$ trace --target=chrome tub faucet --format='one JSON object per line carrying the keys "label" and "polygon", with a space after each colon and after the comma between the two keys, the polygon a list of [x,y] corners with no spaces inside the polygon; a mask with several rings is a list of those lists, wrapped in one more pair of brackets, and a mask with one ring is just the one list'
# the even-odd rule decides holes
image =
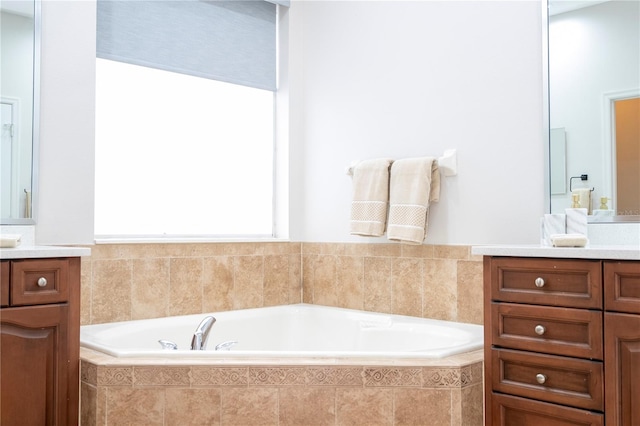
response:
{"label": "chrome tub faucet", "polygon": [[191,350],[204,350],[206,347],[209,334],[212,327],[216,320],[213,316],[206,316],[201,322],[198,326],[193,336],[191,344]]}

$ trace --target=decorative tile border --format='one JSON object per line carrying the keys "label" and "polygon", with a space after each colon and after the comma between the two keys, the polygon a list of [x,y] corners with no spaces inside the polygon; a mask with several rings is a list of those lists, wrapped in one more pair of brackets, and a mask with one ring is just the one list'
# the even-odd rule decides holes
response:
{"label": "decorative tile border", "polygon": [[455,388],[462,388],[482,382],[482,361],[460,367],[405,367],[351,366],[213,366],[202,365],[192,366],[117,366],[99,365],[83,360],[81,366],[81,381],[94,386],[125,386],[142,387],[151,386],[210,387],[225,386],[236,387],[259,386],[327,386],[370,387]]}
{"label": "decorative tile border", "polygon": [[192,386],[248,386],[248,367],[221,367],[199,366],[195,366],[191,368]]}

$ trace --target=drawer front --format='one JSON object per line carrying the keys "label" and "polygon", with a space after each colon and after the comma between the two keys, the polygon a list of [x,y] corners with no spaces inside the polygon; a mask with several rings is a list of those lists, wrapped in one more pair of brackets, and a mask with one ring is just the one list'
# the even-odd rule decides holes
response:
{"label": "drawer front", "polygon": [[640,314],[640,262],[626,261],[606,261],[604,265],[605,289],[604,288],[605,302],[605,310]]}
{"label": "drawer front", "polygon": [[505,303],[491,303],[491,332],[493,345],[507,348],[592,359],[602,360],[603,348],[602,335],[602,312],[578,309],[522,305]]}
{"label": "drawer front", "polygon": [[498,394],[491,395],[492,414],[491,419],[487,419],[486,424],[493,426],[542,426],[546,425],[561,426],[600,426],[604,425],[603,415],[601,414],[573,408],[511,396]]}
{"label": "drawer front", "polygon": [[541,305],[602,309],[602,283],[601,262],[590,260],[547,259],[525,258],[492,258],[491,263],[491,296],[493,300]]}
{"label": "drawer front", "polygon": [[11,261],[11,291],[10,298],[11,306],[57,303],[67,301],[69,296],[69,264],[67,259],[28,259],[30,260]]}
{"label": "drawer front", "polygon": [[492,385],[494,390],[506,393],[579,408],[602,411],[604,407],[603,396],[603,362],[517,351],[494,349],[492,353]]}
{"label": "drawer front", "polygon": [[9,293],[10,283],[9,279],[10,275],[10,265],[8,261],[2,261],[0,264],[0,306],[4,307],[9,305]]}

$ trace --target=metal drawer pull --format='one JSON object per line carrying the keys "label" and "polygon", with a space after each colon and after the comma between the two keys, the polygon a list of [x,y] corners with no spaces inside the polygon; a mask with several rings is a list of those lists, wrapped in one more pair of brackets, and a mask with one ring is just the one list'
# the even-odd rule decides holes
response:
{"label": "metal drawer pull", "polygon": [[47,283],[47,279],[44,277],[40,277],[37,282],[37,285],[40,287],[46,287]]}
{"label": "metal drawer pull", "polygon": [[545,280],[543,278],[539,277],[537,278],[536,278],[534,282],[536,286],[536,287],[540,288],[544,287],[545,283]]}
{"label": "metal drawer pull", "polygon": [[540,373],[536,375],[536,381],[540,384],[544,384],[546,381],[547,377],[543,374],[540,374]]}
{"label": "metal drawer pull", "polygon": [[544,326],[540,325],[536,325],[534,329],[535,333],[539,335],[543,335],[544,334],[546,330]]}

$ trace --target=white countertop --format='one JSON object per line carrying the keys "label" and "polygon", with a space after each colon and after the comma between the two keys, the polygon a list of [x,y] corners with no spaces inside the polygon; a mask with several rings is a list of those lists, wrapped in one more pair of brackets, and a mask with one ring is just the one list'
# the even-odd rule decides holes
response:
{"label": "white countertop", "polygon": [[69,257],[89,256],[91,253],[91,249],[83,247],[61,246],[39,246],[29,245],[23,246],[21,245],[14,248],[0,248],[0,259],[12,259],[35,258]]}
{"label": "white countertop", "polygon": [[472,246],[472,254],[476,255],[499,256],[535,257],[556,258],[597,259],[620,260],[640,260],[640,246],[636,245],[617,245],[603,246],[592,245],[584,248],[562,247],[550,247],[538,245],[489,245],[485,246]]}

